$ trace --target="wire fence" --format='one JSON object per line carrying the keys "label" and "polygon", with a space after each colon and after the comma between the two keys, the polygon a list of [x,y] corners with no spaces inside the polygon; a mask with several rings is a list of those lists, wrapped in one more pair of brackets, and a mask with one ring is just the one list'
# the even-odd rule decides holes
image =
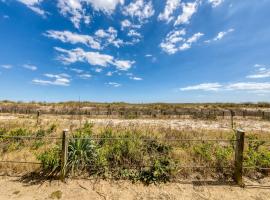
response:
{"label": "wire fence", "polygon": [[[6,139],[25,140],[45,140],[50,141],[55,140],[59,143],[62,142],[61,148],[59,153],[61,154],[61,179],[64,180],[66,176],[66,167],[68,160],[68,146],[70,141],[82,140],[101,141],[138,141],[136,140],[147,142],[156,141],[165,142],[190,143],[188,142],[203,143],[227,143],[234,146],[234,163],[230,166],[217,166],[205,165],[197,163],[185,164],[186,165],[177,164],[173,165],[178,169],[215,169],[220,168],[233,170],[233,178],[238,185],[243,185],[243,170],[253,169],[258,170],[269,170],[270,173],[270,167],[254,166],[244,166],[244,149],[245,143],[260,142],[266,143],[270,143],[270,140],[246,139],[245,141],[245,134],[243,131],[239,130],[236,131],[236,139],[210,139],[206,138],[192,139],[163,138],[140,138],[110,137],[101,137],[97,135],[93,135],[90,137],[75,137],[69,136],[68,132],[66,129],[63,133],[62,137],[54,137],[22,136],[0,135],[1,142]],[[5,164],[30,165],[38,165],[42,166],[44,164],[41,162],[30,161],[8,160],[0,160],[0,163]],[[153,167],[153,165],[138,165],[134,166],[129,166],[129,168],[140,168]],[[111,167],[113,166],[107,165],[100,165],[100,167]],[[91,164],[84,164],[84,167],[91,167]],[[127,166],[123,166],[124,168]]]}

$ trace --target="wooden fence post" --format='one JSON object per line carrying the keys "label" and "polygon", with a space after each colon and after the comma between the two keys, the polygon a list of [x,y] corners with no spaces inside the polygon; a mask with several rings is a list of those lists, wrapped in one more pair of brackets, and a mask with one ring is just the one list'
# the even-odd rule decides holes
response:
{"label": "wooden fence post", "polygon": [[231,127],[233,130],[234,126],[234,120],[233,119],[234,115],[234,111],[231,110],[230,112],[231,114]]}
{"label": "wooden fence post", "polygon": [[66,172],[66,168],[68,156],[68,141],[69,143],[68,134],[68,129],[64,129],[62,135],[62,143],[61,160],[61,172],[60,177],[61,181],[65,181]]}
{"label": "wooden fence post", "polygon": [[237,184],[241,186],[244,186],[243,181],[243,160],[244,142],[245,132],[242,130],[238,129],[236,132],[236,137],[235,154],[235,162],[234,175],[234,179]]}

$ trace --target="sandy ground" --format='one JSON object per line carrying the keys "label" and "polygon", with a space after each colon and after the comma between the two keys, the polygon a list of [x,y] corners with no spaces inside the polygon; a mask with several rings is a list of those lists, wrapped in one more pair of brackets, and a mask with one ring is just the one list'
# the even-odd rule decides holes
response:
{"label": "sandy ground", "polygon": [[[81,116],[82,123],[85,121],[91,122],[98,126],[107,126],[107,125],[128,127],[139,127],[162,128],[169,128],[179,130],[216,130],[227,131],[231,130],[231,122],[230,117],[224,118],[226,119],[220,118],[217,120],[208,120],[188,119],[182,118],[184,119],[125,119],[91,118],[88,116]],[[256,131],[269,132],[270,128],[270,122],[266,121],[256,118],[251,118],[235,117],[234,124],[236,128],[241,128],[247,131]],[[54,122],[56,122],[62,126],[69,128],[70,124],[79,124],[79,117],[74,116],[62,115],[42,115],[40,119],[43,123],[48,124]],[[26,124],[36,124],[36,119],[34,115],[3,114],[0,114],[0,123],[5,124],[19,122]]]}
{"label": "sandy ground", "polygon": [[250,200],[266,200],[270,199],[270,182],[268,182],[269,187],[262,186],[257,183],[256,187],[252,186],[248,186],[244,188],[241,188],[237,186],[224,185],[211,185],[188,183],[175,183],[145,186],[139,183],[133,184],[127,181],[110,182],[108,181],[74,180],[68,180],[66,184],[59,181],[49,181],[34,183],[25,182],[19,179],[21,178],[0,177],[0,199],[19,199],[26,200],[55,199],[76,200],[74,199],[87,200],[98,199],[105,200],[125,200],[134,199],[138,200],[149,199],[163,199],[161,200],[186,199],[199,200],[203,199],[216,200]]}

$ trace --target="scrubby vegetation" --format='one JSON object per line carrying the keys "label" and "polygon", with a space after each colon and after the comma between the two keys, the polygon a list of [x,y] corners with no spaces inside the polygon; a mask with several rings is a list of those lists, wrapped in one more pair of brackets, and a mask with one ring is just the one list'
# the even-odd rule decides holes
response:
{"label": "scrubby vegetation", "polygon": [[[76,127],[69,135],[68,157],[67,164],[67,175],[71,177],[93,177],[107,179],[125,179],[133,181],[140,181],[147,184],[172,181],[181,178],[201,178],[222,179],[229,180],[233,177],[234,155],[234,141],[221,142],[207,141],[179,141],[179,140],[208,138],[217,139],[234,139],[234,131],[221,133],[215,131],[201,132],[190,130],[177,130],[161,128],[157,130],[147,129],[143,129],[139,127],[127,127],[127,128],[111,126],[104,127],[100,129],[95,129],[92,123],[85,122],[81,124],[81,127]],[[53,176],[57,177],[59,175],[61,162],[61,141],[58,130],[58,124],[52,123],[44,127],[33,125],[34,128],[28,128],[4,127],[0,128],[1,159],[4,160],[14,158],[18,161],[26,161],[41,162],[41,167],[35,170],[41,171],[43,175]],[[262,142],[259,140],[268,138],[257,134],[247,133],[244,157],[245,174],[246,175],[253,178],[259,178],[268,175],[269,170],[265,169],[270,167],[270,147],[268,143]],[[9,167],[9,165],[0,165],[0,169]],[[60,139],[48,139],[54,136]],[[36,139],[27,138],[28,135]],[[201,166],[197,168],[193,166]]]}

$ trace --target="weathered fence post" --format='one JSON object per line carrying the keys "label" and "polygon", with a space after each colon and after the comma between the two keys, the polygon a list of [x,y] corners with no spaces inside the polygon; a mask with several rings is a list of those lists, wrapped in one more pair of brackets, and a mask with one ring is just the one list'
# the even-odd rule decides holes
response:
{"label": "weathered fence post", "polygon": [[237,184],[241,186],[244,186],[243,181],[243,160],[244,142],[245,132],[242,130],[238,129],[236,132],[236,137],[235,154],[235,162],[234,175],[234,179]]}
{"label": "weathered fence post", "polygon": [[231,116],[231,126],[232,130],[234,127],[234,123],[233,119],[234,115],[234,111],[232,110],[230,110]]}
{"label": "weathered fence post", "polygon": [[61,181],[65,181],[66,172],[66,168],[68,155],[68,139],[69,141],[68,136],[68,129],[64,129],[62,135],[62,143],[61,160],[61,172],[60,177]]}

